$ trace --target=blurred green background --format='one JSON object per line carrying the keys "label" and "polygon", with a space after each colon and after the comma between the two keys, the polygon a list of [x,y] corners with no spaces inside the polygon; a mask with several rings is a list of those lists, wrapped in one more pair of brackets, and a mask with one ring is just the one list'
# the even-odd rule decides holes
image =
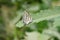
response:
{"label": "blurred green background", "polygon": [[[0,0],[0,40],[60,40],[60,0]],[[32,22],[26,25],[24,24],[23,19],[24,16],[22,15],[26,14],[23,12],[26,10],[27,8],[27,10],[31,16],[32,20]],[[27,17],[29,17],[28,15]],[[27,20],[26,22],[28,22]]]}

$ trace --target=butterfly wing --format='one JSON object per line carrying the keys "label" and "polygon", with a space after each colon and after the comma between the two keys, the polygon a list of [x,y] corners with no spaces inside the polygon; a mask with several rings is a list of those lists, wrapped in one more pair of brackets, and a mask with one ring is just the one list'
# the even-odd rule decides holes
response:
{"label": "butterfly wing", "polygon": [[31,21],[32,23],[32,19],[30,15],[27,11],[25,11],[23,17],[23,21],[25,24],[29,24]]}

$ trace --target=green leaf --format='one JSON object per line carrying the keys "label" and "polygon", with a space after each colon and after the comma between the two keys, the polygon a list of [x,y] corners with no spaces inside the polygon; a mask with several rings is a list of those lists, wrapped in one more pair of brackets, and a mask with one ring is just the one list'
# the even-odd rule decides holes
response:
{"label": "green leaf", "polygon": [[59,23],[60,19],[60,16],[56,18],[54,18],[54,26],[60,26],[60,21]]}
{"label": "green leaf", "polygon": [[20,21],[15,25],[20,28],[23,27],[24,23],[21,21]]}
{"label": "green leaf", "polygon": [[[60,7],[56,7],[52,9],[42,10],[39,12],[35,14],[31,12],[30,11],[31,15],[32,19],[33,19],[32,23],[37,23],[41,21],[50,19],[55,18],[59,16],[60,16]],[[19,28],[20,26],[21,28],[21,24],[23,26],[24,25],[21,21],[17,24]],[[19,25],[19,23],[20,23],[20,24]]]}

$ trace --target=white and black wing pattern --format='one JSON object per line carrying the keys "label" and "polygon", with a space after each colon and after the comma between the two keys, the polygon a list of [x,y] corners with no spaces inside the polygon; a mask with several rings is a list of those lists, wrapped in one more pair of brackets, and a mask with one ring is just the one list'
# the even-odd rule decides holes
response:
{"label": "white and black wing pattern", "polygon": [[28,23],[32,22],[32,18],[28,12],[26,11],[24,11],[23,18],[24,25],[25,24],[30,24]]}

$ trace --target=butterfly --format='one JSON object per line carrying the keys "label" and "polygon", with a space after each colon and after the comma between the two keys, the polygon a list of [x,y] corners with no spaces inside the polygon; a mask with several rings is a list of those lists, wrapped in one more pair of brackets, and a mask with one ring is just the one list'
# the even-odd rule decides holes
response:
{"label": "butterfly", "polygon": [[25,9],[23,16],[23,23],[26,24],[30,24],[28,23],[32,22],[32,18],[28,11],[26,10]]}

